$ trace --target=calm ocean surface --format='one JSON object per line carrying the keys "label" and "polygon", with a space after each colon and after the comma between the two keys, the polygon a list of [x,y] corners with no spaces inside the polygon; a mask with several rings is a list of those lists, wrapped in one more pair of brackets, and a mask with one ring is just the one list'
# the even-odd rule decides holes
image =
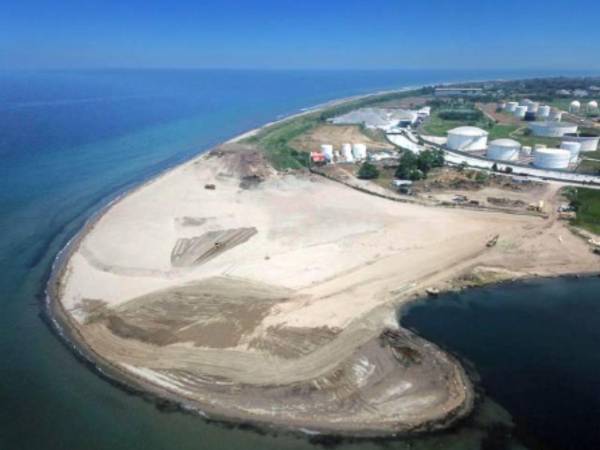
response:
{"label": "calm ocean surface", "polygon": [[[37,449],[277,449],[310,448],[316,445],[307,438],[283,434],[261,434],[254,431],[209,424],[192,415],[160,412],[152,403],[126,393],[104,381],[76,359],[40,319],[40,301],[53,258],[93,212],[129,187],[226,139],[271,120],[332,99],[374,91],[448,81],[534,76],[545,73],[394,71],[383,72],[175,71],[100,71],[25,73],[0,73],[0,450]],[[495,443],[493,430],[506,429],[507,412],[488,399],[475,419],[458,430],[412,441],[342,442],[339,448],[443,448],[468,449]],[[557,281],[557,308],[567,304],[591,329],[586,349],[598,344],[600,321],[591,302],[581,302],[582,294],[573,299],[570,289],[562,289],[564,281]],[[563,402],[575,399],[587,405],[600,394],[594,379],[600,372],[600,362],[595,358],[586,369],[579,396],[567,395]],[[498,359],[490,371],[480,369],[477,357],[465,352],[482,373],[484,385],[487,379],[497,377],[503,360],[512,365],[511,354],[529,350],[530,341],[523,341],[515,347],[498,345]],[[521,394],[524,412],[502,396],[489,395],[512,412],[528,416],[529,382],[515,383],[512,395]],[[579,429],[589,429],[591,419],[599,418],[599,410],[587,409],[572,416]],[[568,411],[548,412],[543,419],[553,428],[558,418],[569,418]],[[597,297],[600,284],[595,281],[574,285]],[[562,356],[578,354],[563,339],[557,344]],[[547,295],[546,290],[528,287],[527,300]],[[552,392],[559,392],[574,374],[565,373],[562,384],[551,385]],[[439,325],[439,314],[436,307],[425,315]],[[538,429],[536,423],[518,422],[527,432]],[[442,343],[452,348],[452,339],[441,335]],[[517,380],[528,373],[511,373]]]}

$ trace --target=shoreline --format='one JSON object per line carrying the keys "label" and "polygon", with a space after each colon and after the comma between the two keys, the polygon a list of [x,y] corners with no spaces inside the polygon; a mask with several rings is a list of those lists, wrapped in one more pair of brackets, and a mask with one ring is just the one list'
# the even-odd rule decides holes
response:
{"label": "shoreline", "polygon": [[[194,402],[172,391],[133,374],[132,372],[116,366],[94,350],[87,342],[60,300],[60,282],[64,275],[70,258],[79,248],[81,242],[101,219],[114,207],[126,198],[177,169],[185,167],[209,157],[212,151],[224,144],[221,144],[191,157],[187,161],[166,169],[117,196],[87,219],[83,227],[67,243],[54,260],[46,289],[44,302],[45,310],[54,330],[71,350],[94,368],[97,373],[121,386],[145,397],[150,396],[157,404],[174,402],[178,409],[192,412],[210,421],[233,422],[243,424],[250,423],[262,429],[282,428],[310,435],[313,431],[296,427],[286,427],[285,423],[275,423],[262,420],[258,417],[234,417],[222,411],[217,407],[197,408]],[[444,417],[406,431],[377,431],[321,430],[313,432],[320,435],[343,436],[347,435],[364,437],[409,435],[434,431],[451,426],[462,419],[468,417],[474,405],[474,391],[468,376],[459,361],[457,365],[461,372],[459,376],[469,388],[462,408]],[[337,105],[355,100],[386,94],[378,92],[328,102],[312,109],[291,115],[238,135],[224,143],[237,143],[246,138],[252,136],[269,127],[281,123]],[[425,297],[420,296],[406,300],[406,307]],[[387,91],[388,93],[409,91],[413,88],[404,88],[400,90]],[[394,310],[399,313],[401,307],[393,305]],[[416,336],[423,343],[430,345],[420,337]],[[570,276],[562,274],[553,277]],[[402,327],[398,318],[398,327]]]}

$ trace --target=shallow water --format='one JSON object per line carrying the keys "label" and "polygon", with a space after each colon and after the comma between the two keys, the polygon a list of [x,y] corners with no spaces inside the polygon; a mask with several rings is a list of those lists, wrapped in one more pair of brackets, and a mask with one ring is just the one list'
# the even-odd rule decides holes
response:
{"label": "shallow water", "polygon": [[[53,258],[90,215],[117,194],[156,173],[245,130],[326,100],[378,90],[444,81],[526,76],[532,73],[448,72],[345,72],[165,71],[141,71],[0,73],[0,356],[0,449],[219,449],[307,448],[312,445],[308,439],[287,434],[264,435],[251,431],[212,425],[190,415],[162,412],[140,397],[129,395],[98,377],[72,355],[40,319],[40,300]],[[385,441],[390,448],[477,448],[482,432],[474,426],[441,436],[413,441]],[[381,442],[344,442],[343,448],[380,448]],[[494,410],[494,421],[503,415]]]}

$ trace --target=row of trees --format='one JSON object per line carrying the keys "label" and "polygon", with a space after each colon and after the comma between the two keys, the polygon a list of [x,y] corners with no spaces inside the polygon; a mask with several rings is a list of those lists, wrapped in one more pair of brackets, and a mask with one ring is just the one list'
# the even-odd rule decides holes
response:
{"label": "row of trees", "polygon": [[407,151],[406,150],[400,159],[399,165],[395,173],[395,178],[404,179],[415,181],[425,179],[427,175],[433,168],[444,166],[444,153],[440,150],[426,150],[417,154]]}

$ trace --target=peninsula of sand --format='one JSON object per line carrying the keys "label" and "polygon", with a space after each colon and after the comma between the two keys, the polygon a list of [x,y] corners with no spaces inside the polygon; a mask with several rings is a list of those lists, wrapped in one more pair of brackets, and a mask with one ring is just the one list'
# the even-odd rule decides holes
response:
{"label": "peninsula of sand", "polygon": [[[429,429],[449,424],[468,413],[473,403],[473,390],[459,362],[397,324],[397,307],[420,296],[431,286],[446,290],[466,275],[488,274],[490,280],[598,271],[598,260],[581,240],[555,218],[438,207],[399,202],[362,192],[305,170],[282,172],[274,170],[256,145],[238,140],[229,142],[146,183],[108,208],[74,240],[51,287],[52,311],[72,339],[105,373],[161,397],[171,399],[213,417],[320,432],[357,435],[379,435]],[[549,185],[546,195],[549,202],[557,189]],[[497,246],[486,246],[492,237],[499,236]]]}

